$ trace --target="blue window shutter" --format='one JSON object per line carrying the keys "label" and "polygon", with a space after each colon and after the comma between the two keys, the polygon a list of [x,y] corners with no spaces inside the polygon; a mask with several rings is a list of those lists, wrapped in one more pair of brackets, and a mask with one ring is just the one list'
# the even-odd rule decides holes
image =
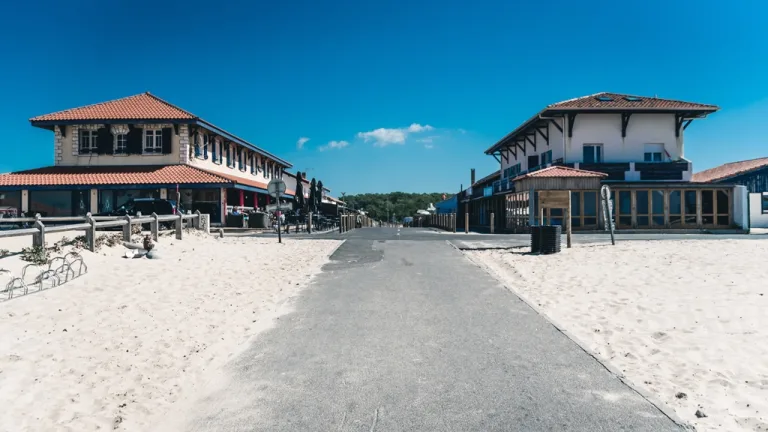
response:
{"label": "blue window shutter", "polygon": [[194,153],[196,157],[200,157],[200,151],[199,134],[195,133],[194,136]]}
{"label": "blue window shutter", "polygon": [[203,155],[204,159],[208,159],[208,147],[210,143],[209,137],[207,134],[203,136],[205,137],[204,138]]}
{"label": "blue window shutter", "polygon": [[211,158],[213,162],[216,162],[217,160],[216,146],[216,142],[214,139],[213,142],[211,144],[211,154],[212,154]]}

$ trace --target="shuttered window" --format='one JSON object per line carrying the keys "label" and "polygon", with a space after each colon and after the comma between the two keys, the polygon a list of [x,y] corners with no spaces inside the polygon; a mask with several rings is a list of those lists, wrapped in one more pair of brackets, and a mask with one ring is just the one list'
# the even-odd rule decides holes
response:
{"label": "shuttered window", "polygon": [[162,130],[145,130],[144,153],[151,154],[158,154],[162,153],[163,146],[162,135]]}

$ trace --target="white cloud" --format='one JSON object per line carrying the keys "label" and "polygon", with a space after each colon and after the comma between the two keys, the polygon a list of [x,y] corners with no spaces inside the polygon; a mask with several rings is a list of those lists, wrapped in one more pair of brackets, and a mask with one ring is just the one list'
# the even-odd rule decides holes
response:
{"label": "white cloud", "polygon": [[434,129],[432,126],[428,125],[423,126],[419,124],[416,123],[412,123],[408,128],[408,132],[415,133],[426,131],[430,131]]}
{"label": "white cloud", "polygon": [[319,148],[320,151],[323,151],[333,149],[341,149],[347,147],[350,143],[346,141],[341,140],[343,141],[332,141],[328,142],[328,144]]}
{"label": "white cloud", "polygon": [[303,149],[304,144],[310,140],[310,138],[306,137],[301,137],[297,140],[296,145],[297,149],[301,150],[302,149]]}
{"label": "white cloud", "polygon": [[431,143],[435,140],[434,139],[438,138],[438,136],[430,136],[420,139],[418,139],[417,142],[426,143]]}
{"label": "white cloud", "polygon": [[366,142],[374,141],[374,145],[383,147],[392,144],[404,144],[407,133],[405,129],[394,129],[380,128],[375,130],[367,132],[361,132],[357,134],[357,137],[362,139]]}
{"label": "white cloud", "polygon": [[364,142],[374,142],[374,146],[383,147],[392,144],[404,144],[407,138],[410,133],[417,133],[434,130],[433,126],[427,125],[423,126],[414,122],[409,127],[397,128],[380,128],[366,132],[359,132],[356,136],[364,140]]}

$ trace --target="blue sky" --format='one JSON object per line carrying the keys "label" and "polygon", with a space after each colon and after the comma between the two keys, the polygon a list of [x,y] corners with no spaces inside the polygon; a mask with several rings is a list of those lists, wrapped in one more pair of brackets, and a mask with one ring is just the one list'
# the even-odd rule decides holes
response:
{"label": "blue sky", "polygon": [[[67,3],[43,0],[34,2],[4,2],[0,7],[0,54],[4,60],[0,73],[4,103],[0,104],[0,125],[5,133],[5,157],[0,162],[0,172],[52,164],[52,133],[29,126],[28,118],[53,111],[149,91],[292,162],[296,168],[322,180],[335,192],[454,191],[469,181],[469,168],[477,168],[479,178],[499,167],[484,150],[547,104],[604,90],[717,104],[722,110],[686,130],[686,153],[697,171],[731,160],[768,156],[764,126],[768,108],[768,32],[764,19],[768,14],[768,2],[744,0],[733,4],[704,0],[693,3],[649,0],[576,2],[446,1],[371,2],[361,1],[204,2],[186,1],[75,1]],[[309,138],[299,150],[297,143],[301,137]]]}

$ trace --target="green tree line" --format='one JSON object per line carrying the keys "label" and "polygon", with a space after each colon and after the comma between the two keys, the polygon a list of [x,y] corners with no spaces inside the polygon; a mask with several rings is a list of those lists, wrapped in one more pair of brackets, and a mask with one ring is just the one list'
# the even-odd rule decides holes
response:
{"label": "green tree line", "polygon": [[[343,195],[339,198],[344,201],[348,207],[352,209],[365,211],[373,218],[379,220],[386,220],[388,216],[394,215],[397,220],[402,220],[403,217],[414,216],[417,210],[422,209],[427,209],[430,203],[434,204],[442,200],[443,193],[415,193],[393,192],[389,193]],[[446,197],[450,197],[452,194],[445,193]]]}

